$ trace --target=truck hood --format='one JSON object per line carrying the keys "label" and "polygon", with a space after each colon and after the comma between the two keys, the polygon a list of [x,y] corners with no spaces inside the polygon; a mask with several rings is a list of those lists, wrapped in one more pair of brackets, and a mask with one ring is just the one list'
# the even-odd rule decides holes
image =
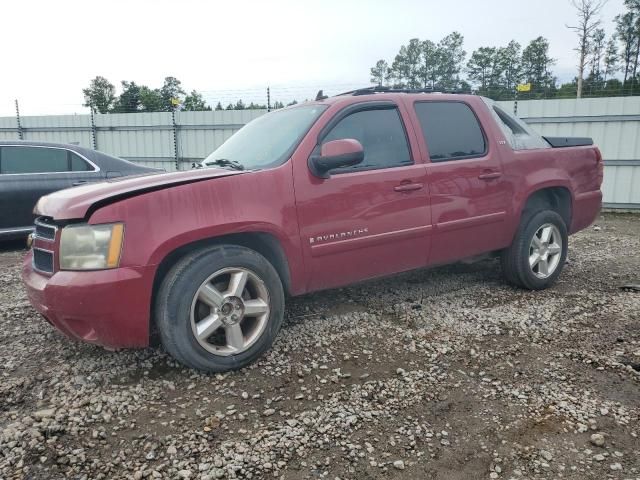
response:
{"label": "truck hood", "polygon": [[37,215],[46,216],[58,220],[80,219],[85,217],[100,206],[139,194],[180,185],[233,175],[242,174],[247,172],[213,168],[207,168],[180,172],[149,174],[118,178],[96,183],[91,183],[58,191],[40,198],[33,211]]}

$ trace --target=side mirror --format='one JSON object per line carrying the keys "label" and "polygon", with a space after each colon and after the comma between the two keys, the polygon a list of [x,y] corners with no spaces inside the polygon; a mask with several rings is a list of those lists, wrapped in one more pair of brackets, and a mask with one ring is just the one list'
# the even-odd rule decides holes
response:
{"label": "side mirror", "polygon": [[321,147],[320,155],[312,155],[309,159],[309,167],[313,175],[322,178],[329,178],[329,171],[337,168],[356,165],[362,162],[364,158],[364,151],[363,147],[358,140],[352,139],[340,139],[324,143]]}

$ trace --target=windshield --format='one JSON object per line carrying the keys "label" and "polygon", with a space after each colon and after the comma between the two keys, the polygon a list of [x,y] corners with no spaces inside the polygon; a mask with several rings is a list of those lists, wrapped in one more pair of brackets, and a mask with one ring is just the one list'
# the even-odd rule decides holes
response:
{"label": "windshield", "polygon": [[243,127],[203,161],[203,165],[208,167],[213,166],[232,169],[243,170],[261,169],[280,165],[288,159],[303,137],[326,108],[324,105],[308,105],[280,110],[266,114],[252,121]]}

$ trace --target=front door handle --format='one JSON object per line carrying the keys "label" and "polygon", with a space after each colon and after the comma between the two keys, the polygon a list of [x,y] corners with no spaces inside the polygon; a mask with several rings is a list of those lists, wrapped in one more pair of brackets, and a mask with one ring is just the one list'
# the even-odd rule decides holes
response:
{"label": "front door handle", "polygon": [[422,189],[425,186],[421,183],[404,183],[394,187],[394,191],[399,192],[408,192]]}
{"label": "front door handle", "polygon": [[88,183],[86,180],[80,180],[78,181],[77,181],[73,183],[72,182],[72,186],[77,186],[82,185]]}
{"label": "front door handle", "polygon": [[478,176],[479,179],[484,180],[492,180],[501,177],[502,173],[498,171],[486,171],[486,172],[479,175]]}

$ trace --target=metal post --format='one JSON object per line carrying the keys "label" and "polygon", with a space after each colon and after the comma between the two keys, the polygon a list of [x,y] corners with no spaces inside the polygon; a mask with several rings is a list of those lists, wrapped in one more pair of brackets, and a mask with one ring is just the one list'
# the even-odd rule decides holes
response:
{"label": "metal post", "polygon": [[267,109],[269,113],[271,110],[270,93],[270,87],[267,87]]}
{"label": "metal post", "polygon": [[518,94],[517,85],[516,88],[514,98],[514,115],[517,116],[518,104]]}
{"label": "metal post", "polygon": [[21,123],[18,100],[16,99],[15,98],[16,115],[17,125],[19,138],[20,140],[24,140],[24,135]]}
{"label": "metal post", "polygon": [[172,109],[171,113],[172,115],[173,138],[174,150],[174,154],[176,170],[179,170],[178,144],[177,130],[177,126],[175,116],[175,109]]}
{"label": "metal post", "polygon": [[91,122],[92,144],[94,150],[97,150],[97,140],[96,131],[95,118],[94,116],[95,112],[93,107],[92,106],[90,118]]}

